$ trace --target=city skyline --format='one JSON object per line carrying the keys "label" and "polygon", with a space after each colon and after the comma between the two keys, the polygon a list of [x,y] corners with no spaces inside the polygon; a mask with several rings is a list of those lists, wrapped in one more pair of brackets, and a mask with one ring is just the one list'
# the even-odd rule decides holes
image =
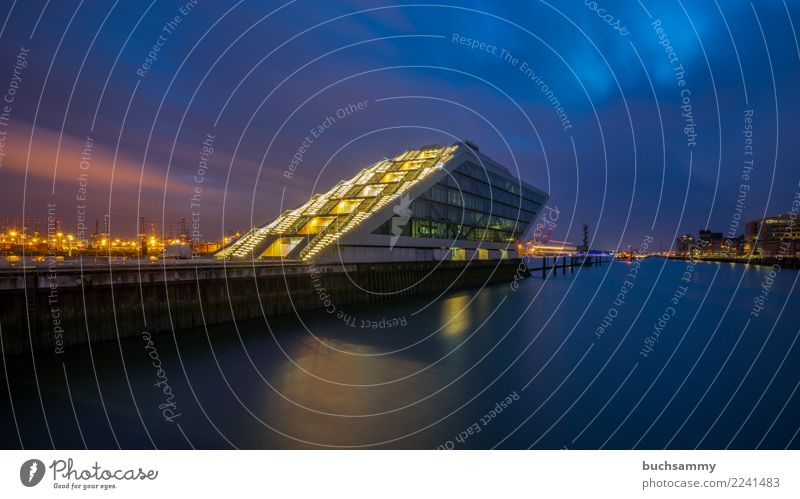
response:
{"label": "city skyline", "polygon": [[[140,217],[136,231],[122,233],[116,232],[112,233],[108,230],[111,226],[109,216],[105,215],[101,218],[95,217],[92,231],[84,233],[87,239],[92,236],[106,236],[111,235],[122,238],[134,238],[142,235],[159,237],[169,239],[184,237],[189,239],[191,235],[191,219],[186,217],[175,220],[167,220],[164,224],[159,220],[153,221],[145,217]],[[678,240],[693,233],[708,232],[719,235],[720,240],[740,239],[747,236],[747,230],[746,225],[766,219],[771,219],[783,217],[790,217],[792,213],[771,213],[761,218],[747,221],[739,224],[740,229],[733,234],[724,232],[721,227],[697,228],[681,233],[674,239],[670,241],[661,241],[654,238],[653,243],[655,247],[662,247],[664,251],[673,250],[677,251],[679,245]],[[22,223],[20,216],[11,217],[6,214],[0,214],[0,232],[7,233],[11,231],[22,233],[26,224]],[[532,225],[526,231],[527,238],[522,238],[520,242],[548,241],[554,238],[559,239],[560,235],[556,232],[549,232],[545,234],[536,234],[535,229]],[[47,216],[28,216],[28,233],[32,234],[36,233],[36,222],[37,218],[40,227],[39,234],[46,234],[46,230],[41,229],[47,225]],[[227,228],[222,235],[203,237],[204,241],[221,240],[246,231],[257,226],[242,228]],[[56,217],[57,230],[75,234],[79,232],[76,226],[69,227],[64,225],[60,217]],[[576,237],[575,241],[565,241],[569,244],[583,240]],[[606,251],[611,249],[598,247],[593,249]],[[145,230],[142,230],[142,220],[146,221]],[[181,228],[181,221],[185,222],[185,228]],[[619,249],[624,251],[628,247]]]}
{"label": "city skyline", "polygon": [[[171,239],[183,236],[188,237],[192,236],[192,222],[191,217],[184,217],[174,220],[155,220],[145,217],[140,217],[135,230],[118,229],[111,224],[111,217],[106,214],[101,217],[94,217],[94,222],[90,224],[76,222],[72,226],[65,224],[63,219],[57,215],[52,218],[55,231],[64,232],[80,235],[85,238],[92,236],[106,236],[111,235],[123,238],[134,238],[142,235],[163,237]],[[47,234],[48,215],[26,215],[23,220],[23,216],[13,216],[3,213],[0,217],[0,231],[7,233],[13,231],[22,234]],[[218,238],[227,237],[234,233],[240,232],[242,228],[228,228]],[[194,237],[207,237],[202,233],[195,233]],[[218,236],[207,235],[212,239]],[[93,217],[86,216],[87,220]]]}

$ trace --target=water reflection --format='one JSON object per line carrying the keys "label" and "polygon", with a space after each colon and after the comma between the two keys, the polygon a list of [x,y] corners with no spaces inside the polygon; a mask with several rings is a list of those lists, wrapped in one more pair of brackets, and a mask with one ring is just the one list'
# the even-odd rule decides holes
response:
{"label": "water reflection", "polygon": [[446,336],[458,336],[468,330],[472,325],[472,320],[470,310],[470,303],[471,295],[463,294],[443,299],[441,308],[440,323],[444,324],[442,331]]}
{"label": "water reflection", "polygon": [[[460,447],[490,448],[516,429],[502,447],[601,447],[624,448],[631,447],[666,407],[659,423],[640,443],[639,448],[695,447],[713,419],[722,416],[702,445],[709,448],[725,447],[773,376],[774,381],[731,448],[753,446],[771,429],[761,447],[800,446],[790,439],[797,429],[800,399],[789,397],[800,376],[800,352],[792,346],[800,324],[800,308],[787,306],[776,324],[778,309],[791,298],[797,271],[782,271],[770,290],[770,309],[736,342],[765,274],[761,269],[738,266],[698,265],[690,291],[661,336],[657,352],[643,362],[638,355],[643,340],[680,281],[686,265],[680,262],[645,261],[625,304],[600,339],[593,334],[630,270],[626,262],[555,277],[547,281],[531,277],[513,291],[505,284],[452,292],[431,303],[425,296],[352,307],[347,312],[367,324],[388,317],[406,317],[406,326],[381,329],[353,327],[322,311],[303,313],[303,324],[289,315],[214,327],[153,337],[182,413],[179,429],[160,418],[158,391],[153,389],[153,369],[137,338],[94,345],[92,358],[86,348],[72,349],[59,358],[37,355],[41,403],[28,357],[10,358],[7,364],[15,412],[0,398],[0,424],[12,431],[17,422],[26,448],[49,447],[42,404],[57,448],[83,447],[76,425],[76,416],[90,447],[116,447],[115,435],[123,447],[186,448],[190,445],[209,448],[274,448],[360,446],[432,448],[455,437],[515,390],[520,399]],[[21,447],[15,432],[3,432],[2,447]],[[733,354],[714,386],[709,385],[731,350]],[[708,394],[679,434],[674,434],[708,390]],[[716,326],[732,334],[718,334],[704,350]],[[74,415],[65,383],[66,368],[75,410]],[[760,351],[759,369],[748,370]],[[528,389],[522,390],[535,373],[540,373]],[[741,382],[738,397],[729,398]]]}

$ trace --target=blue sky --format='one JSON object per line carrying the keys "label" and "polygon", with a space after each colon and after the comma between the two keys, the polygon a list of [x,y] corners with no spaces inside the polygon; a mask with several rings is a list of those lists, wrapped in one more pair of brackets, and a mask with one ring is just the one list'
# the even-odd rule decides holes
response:
{"label": "blue sky", "polygon": [[[25,213],[44,216],[46,203],[55,202],[66,227],[74,225],[80,158],[87,136],[94,139],[86,203],[92,220],[111,210],[114,232],[134,234],[138,217],[171,221],[198,211],[204,235],[213,240],[225,229],[260,224],[379,159],[418,145],[468,138],[479,144],[482,151],[519,172],[523,179],[552,193],[550,203],[563,213],[553,237],[579,240],[580,224],[589,222],[599,248],[636,245],[648,234],[668,247],[674,235],[709,227],[724,232],[730,227],[743,179],[745,111],[752,110],[754,172],[747,184],[742,220],[788,211],[800,181],[796,123],[800,54],[792,25],[800,15],[798,2],[678,2],[674,1],[466,2],[424,4],[408,2],[199,2],[126,2],[4,2],[0,51],[0,92],[6,92],[21,47],[31,52],[13,103],[4,149],[1,213]],[[366,109],[340,119],[312,143],[293,179],[282,173],[312,127],[349,104],[366,101]],[[202,144],[209,133],[215,136],[198,208],[190,207]],[[525,62],[553,91],[573,126],[566,130],[546,95],[519,68]],[[518,63],[451,41],[454,33],[509,51]],[[658,21],[686,72],[681,88],[653,23]],[[681,89],[688,89],[697,136],[695,146],[687,146]],[[165,39],[144,78],[137,74],[160,35]],[[162,28],[177,15],[181,20],[168,35]]]}

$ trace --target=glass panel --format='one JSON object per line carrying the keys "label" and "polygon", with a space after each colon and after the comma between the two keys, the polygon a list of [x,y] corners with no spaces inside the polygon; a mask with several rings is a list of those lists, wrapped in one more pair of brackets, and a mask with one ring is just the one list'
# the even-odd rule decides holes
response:
{"label": "glass panel", "polygon": [[366,171],[357,178],[355,182],[357,184],[363,184],[369,181],[372,176],[373,176],[373,172],[371,171]]}
{"label": "glass panel", "polygon": [[413,216],[420,218],[426,218],[430,217],[430,204],[427,200],[417,198],[411,205],[411,209]]}
{"label": "glass panel", "polygon": [[389,183],[402,181],[406,174],[402,172],[389,172],[382,177],[380,181],[382,183]]}
{"label": "glass panel", "polygon": [[418,157],[427,159],[436,157],[439,154],[440,150],[441,149],[434,149],[424,150],[420,152]]}
{"label": "glass panel", "polygon": [[402,171],[406,171],[415,170],[419,169],[422,165],[422,162],[418,161],[406,161],[401,165],[400,170]]}
{"label": "glass panel", "polygon": [[443,239],[448,237],[448,224],[440,222],[431,222],[430,231],[430,237]]}
{"label": "glass panel", "polygon": [[286,237],[281,237],[272,243],[261,255],[261,257],[284,257],[288,254],[301,242],[303,238],[297,237],[292,238]]}
{"label": "glass panel", "polygon": [[430,226],[428,221],[426,220],[412,219],[412,237],[430,237]]}
{"label": "glass panel", "polygon": [[320,232],[334,221],[337,217],[314,217],[307,222],[298,232],[300,234],[316,234]]}
{"label": "glass panel", "polygon": [[374,185],[370,185],[364,186],[358,194],[358,196],[363,197],[375,197],[379,195],[383,191],[386,186],[384,185]]}
{"label": "glass panel", "polygon": [[447,220],[448,207],[439,203],[431,203],[430,218],[438,220]]}
{"label": "glass panel", "polygon": [[358,199],[343,199],[336,203],[336,204],[330,212],[332,214],[348,214],[353,212],[361,204],[362,200]]}

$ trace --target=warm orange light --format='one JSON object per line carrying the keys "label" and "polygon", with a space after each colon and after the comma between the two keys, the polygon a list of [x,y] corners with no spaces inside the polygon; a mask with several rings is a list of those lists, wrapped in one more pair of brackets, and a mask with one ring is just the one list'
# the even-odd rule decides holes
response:
{"label": "warm orange light", "polygon": [[422,163],[418,161],[406,161],[401,165],[400,170],[403,171],[407,171],[419,169],[422,165]]}
{"label": "warm orange light", "polygon": [[403,179],[405,175],[401,172],[388,172],[381,178],[380,183],[390,183],[397,182]]}
{"label": "warm orange light", "polygon": [[361,204],[361,200],[355,199],[351,199],[349,200],[342,200],[329,212],[332,214],[347,214],[351,213]]}
{"label": "warm orange light", "polygon": [[314,217],[305,224],[298,232],[300,234],[314,234],[318,233],[333,222],[336,217]]}

